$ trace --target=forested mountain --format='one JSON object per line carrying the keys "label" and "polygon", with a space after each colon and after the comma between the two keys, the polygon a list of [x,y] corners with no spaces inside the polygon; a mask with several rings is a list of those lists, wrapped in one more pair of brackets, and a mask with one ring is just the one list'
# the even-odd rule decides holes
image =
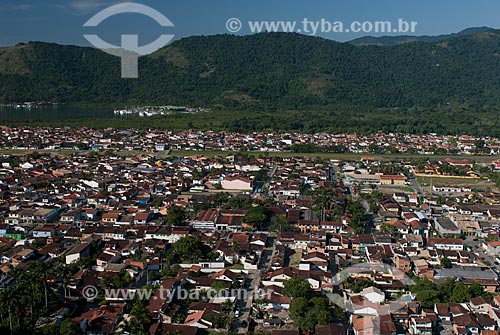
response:
{"label": "forested mountain", "polygon": [[435,43],[409,43],[393,46],[355,46],[349,43],[340,43],[320,38],[286,33],[268,33],[246,36],[219,35],[186,38],[175,42],[153,54],[140,59],[140,79],[120,79],[120,59],[94,49],[36,42],[0,49],[0,100],[4,102],[31,101],[118,103],[135,104],[181,104],[209,107],[222,106],[227,109],[296,110],[345,106],[393,107],[412,108],[454,106],[458,108],[483,109],[500,107],[500,31],[495,30],[455,37]]}
{"label": "forested mountain", "polygon": [[481,33],[493,31],[493,28],[485,27],[476,27],[463,30],[457,33],[440,35],[434,36],[413,36],[409,35],[389,36],[376,37],[370,36],[363,37],[355,39],[348,43],[359,46],[377,45],[378,46],[394,46],[407,43],[421,42],[426,43],[434,43],[447,40],[454,37],[462,36],[473,35]]}

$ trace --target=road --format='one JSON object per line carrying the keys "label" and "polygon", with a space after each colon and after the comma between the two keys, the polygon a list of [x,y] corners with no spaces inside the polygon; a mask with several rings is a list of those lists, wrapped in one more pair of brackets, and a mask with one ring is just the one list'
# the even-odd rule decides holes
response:
{"label": "road", "polygon": [[420,195],[425,195],[425,193],[424,191],[419,184],[416,178],[412,177],[410,178],[408,178],[408,180],[411,184],[411,186],[414,190],[415,191]]}
{"label": "road", "polygon": [[272,264],[272,259],[275,252],[276,244],[276,238],[272,236],[268,238],[268,243],[262,253],[258,265],[258,270],[251,272],[244,281],[242,287],[246,292],[246,297],[241,297],[235,304],[235,308],[240,311],[240,315],[232,325],[233,330],[237,330],[238,334],[247,334],[254,299],[259,288],[261,280],[262,272],[265,274],[270,268]]}
{"label": "road", "polygon": [[275,165],[275,166],[270,167],[269,171],[268,172],[268,176],[271,180],[272,179],[278,168],[279,167]]}
{"label": "road", "polygon": [[365,234],[372,234],[373,232],[374,225],[373,224],[373,213],[371,212],[370,205],[367,200],[362,200],[361,204],[365,210],[365,215],[367,218],[367,223],[365,224],[364,231]]}
{"label": "road", "polygon": [[337,181],[336,168],[332,165],[330,165],[329,168],[329,175],[328,180],[332,182],[336,182]]}
{"label": "road", "polygon": [[465,244],[471,248],[473,252],[479,254],[479,256],[489,263],[491,267],[500,272],[500,265],[497,264],[495,258],[486,254],[482,249],[481,247],[482,243],[482,241],[474,241],[471,237],[467,237],[466,241],[465,239]]}

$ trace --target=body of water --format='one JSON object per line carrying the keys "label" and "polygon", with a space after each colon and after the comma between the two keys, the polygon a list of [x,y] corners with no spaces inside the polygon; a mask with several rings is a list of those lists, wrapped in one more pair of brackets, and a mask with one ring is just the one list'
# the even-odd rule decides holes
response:
{"label": "body of water", "polygon": [[15,121],[38,120],[42,120],[46,121],[55,120],[82,119],[107,119],[117,117],[113,114],[114,109],[110,107],[94,106],[62,105],[34,108],[33,109],[8,107],[0,107],[0,121]]}

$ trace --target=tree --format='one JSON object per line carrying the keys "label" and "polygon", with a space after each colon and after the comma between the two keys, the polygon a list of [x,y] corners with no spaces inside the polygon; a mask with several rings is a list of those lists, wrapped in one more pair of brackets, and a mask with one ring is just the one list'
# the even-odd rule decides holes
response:
{"label": "tree", "polygon": [[441,266],[444,268],[448,268],[446,269],[452,268],[452,263],[450,259],[446,257],[445,257],[441,259]]}
{"label": "tree", "polygon": [[82,334],[82,333],[79,327],[69,320],[67,319],[66,319],[61,322],[61,323],[59,331],[59,334],[64,335],[77,335]]}
{"label": "tree", "polygon": [[210,251],[208,247],[197,238],[191,235],[181,237],[178,241],[174,243],[173,248],[175,256],[180,257],[181,262],[188,263],[193,263],[197,262],[205,256],[209,254]]}
{"label": "tree", "polygon": [[149,334],[149,328],[152,322],[151,318],[147,310],[144,305],[143,300],[135,299],[133,303],[132,308],[130,312],[130,318],[126,324],[126,328],[131,334],[138,335],[144,335]]}
{"label": "tree", "polygon": [[13,319],[13,313],[14,307],[16,303],[16,292],[15,288],[11,287],[6,287],[1,289],[0,294],[0,306],[2,309],[2,317],[4,313],[5,310],[7,312],[7,316],[8,320],[7,320],[11,334],[12,334],[14,328]]}
{"label": "tree", "polygon": [[329,302],[323,297],[314,297],[309,300],[302,297],[296,297],[298,298],[293,298],[290,307],[290,317],[296,326],[303,330],[314,330],[317,324],[328,324],[331,320],[331,314],[329,310]]}
{"label": "tree", "polygon": [[442,284],[438,286],[438,290],[440,294],[441,301],[443,302],[447,302],[449,301],[455,287],[455,281],[451,278],[449,278]]}
{"label": "tree", "polygon": [[453,292],[450,298],[452,302],[462,303],[470,301],[471,297],[471,296],[468,289],[466,285],[461,282],[456,282]]}
{"label": "tree", "polygon": [[232,301],[228,299],[222,303],[222,304],[224,312],[228,313],[232,311],[234,305]]}
{"label": "tree", "polygon": [[312,306],[308,312],[315,316],[316,322],[316,323],[321,325],[329,323],[331,320],[331,314],[329,310],[329,304],[327,300],[323,297],[315,297],[309,300],[309,304],[312,305]]}
{"label": "tree", "polygon": [[367,222],[367,218],[366,216],[364,207],[362,205],[361,200],[354,201],[350,200],[347,200],[346,205],[346,213],[351,214],[350,225],[354,230],[355,233],[358,234],[362,233]]}
{"label": "tree", "polygon": [[207,314],[206,316],[207,320],[211,322],[213,327],[216,328],[225,328],[229,324],[230,320],[227,316],[222,313],[215,313],[211,314]]}
{"label": "tree", "polygon": [[210,288],[216,292],[218,293],[226,288],[226,287],[222,281],[215,281],[211,284]]}
{"label": "tree", "polygon": [[298,327],[308,331],[313,331],[318,323],[317,321],[317,317],[315,314],[312,310],[308,310],[310,311],[306,312],[305,316],[302,321],[302,322]]}
{"label": "tree", "polygon": [[28,271],[33,280],[42,280],[44,288],[44,294],[45,308],[48,308],[48,292],[47,277],[49,273],[52,270],[49,265],[43,262],[39,261],[36,261],[32,263],[28,269]]}
{"label": "tree", "polygon": [[184,225],[187,217],[187,215],[186,211],[182,208],[178,206],[172,206],[167,209],[166,223],[171,226],[175,226]]}
{"label": "tree", "polygon": [[260,205],[258,205],[258,206],[250,208],[244,217],[243,221],[248,224],[251,224],[253,228],[258,229],[256,230],[261,230],[266,219],[266,216],[264,208]]}
{"label": "tree", "polygon": [[431,290],[436,291],[438,290],[437,286],[433,282],[426,278],[417,278],[416,281],[415,285],[411,288],[411,292],[416,294],[420,291],[427,290]]}
{"label": "tree", "polygon": [[424,291],[419,291],[416,295],[416,300],[419,301],[424,308],[433,308],[435,304],[440,302],[439,294],[437,291],[433,290],[422,290]]}
{"label": "tree", "polygon": [[285,215],[278,215],[272,217],[268,228],[270,232],[271,231],[278,232],[282,232],[288,230],[289,228],[287,224],[287,220]]}
{"label": "tree", "polygon": [[470,285],[469,290],[472,297],[478,297],[486,295],[486,292],[484,286],[479,283],[475,281],[473,281]]}
{"label": "tree", "polygon": [[293,298],[290,305],[290,317],[294,322],[294,324],[301,328],[304,323],[306,314],[306,313],[308,309],[308,303],[306,299],[302,297],[296,297],[298,298]]}
{"label": "tree", "polygon": [[376,287],[376,284],[372,281],[365,279],[362,278],[362,279],[355,280],[357,281],[351,286],[351,291],[354,293],[358,293],[362,291],[364,289],[370,287]]}
{"label": "tree", "polygon": [[306,298],[310,295],[311,291],[311,288],[309,283],[297,277],[294,277],[284,283],[283,294],[290,297],[295,298]]}
{"label": "tree", "polygon": [[387,223],[383,223],[380,227],[380,230],[384,233],[391,235],[395,232],[395,226],[391,224]]}
{"label": "tree", "polygon": [[56,270],[57,275],[62,279],[62,284],[64,293],[64,297],[66,300],[67,292],[67,283],[70,278],[72,274],[71,268],[63,264],[61,264]]}
{"label": "tree", "polygon": [[438,195],[438,197],[436,201],[436,202],[438,205],[442,205],[446,202],[446,198],[442,195]]}

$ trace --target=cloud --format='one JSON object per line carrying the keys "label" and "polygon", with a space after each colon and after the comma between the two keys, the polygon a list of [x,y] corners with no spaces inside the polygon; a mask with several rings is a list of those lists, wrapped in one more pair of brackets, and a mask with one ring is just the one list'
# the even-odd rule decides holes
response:
{"label": "cloud", "polygon": [[30,10],[31,9],[34,7],[32,4],[18,4],[10,7],[11,10],[18,11]]}
{"label": "cloud", "polygon": [[76,14],[85,14],[96,11],[100,9],[111,5],[118,2],[119,1],[99,0],[75,0],[70,2],[65,6],[68,8],[76,12]]}
{"label": "cloud", "polygon": [[18,4],[14,5],[8,5],[0,6],[0,11],[6,12],[15,11],[24,11],[33,9],[35,7],[31,4]]}

